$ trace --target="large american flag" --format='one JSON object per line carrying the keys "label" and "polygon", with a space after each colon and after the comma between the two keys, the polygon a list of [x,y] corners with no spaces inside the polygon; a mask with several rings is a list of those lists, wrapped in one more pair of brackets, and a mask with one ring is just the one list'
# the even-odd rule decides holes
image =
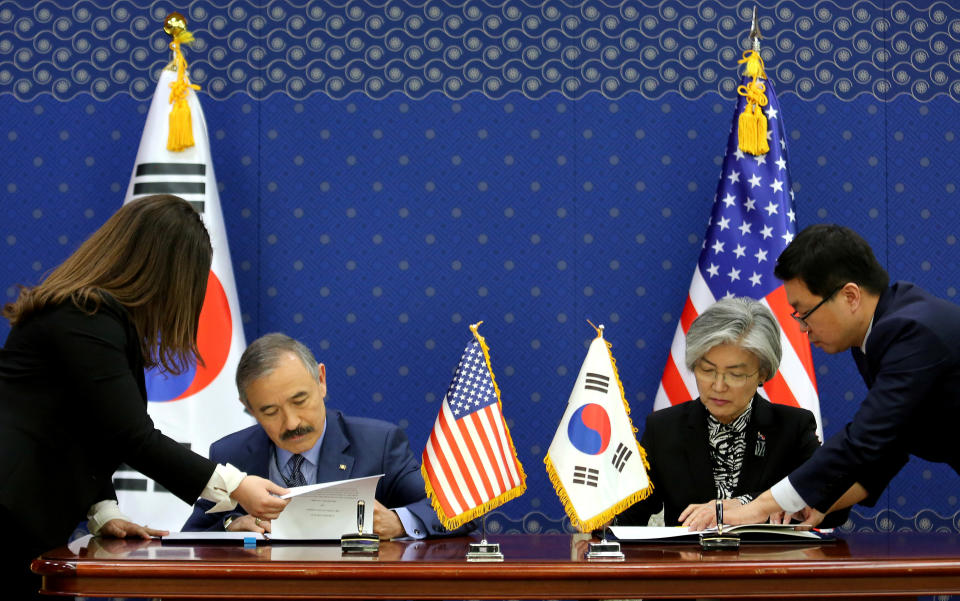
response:
{"label": "large american flag", "polygon": [[452,529],[522,494],[526,488],[525,475],[517,457],[509,431],[502,414],[499,390],[494,380],[484,339],[477,332],[477,324],[470,327],[475,337],[467,345],[442,403],[438,417],[423,454],[422,466],[427,492],[438,515],[445,527]]}
{"label": "large american flag", "polygon": [[[729,137],[722,172],[697,267],[694,272],[688,296],[676,330],[667,364],[654,403],[655,410],[698,397],[694,376],[684,365],[685,335],[695,317],[718,299],[735,296],[744,296],[762,300],[776,316],[782,331],[783,357],[778,374],[760,390],[773,402],[806,408],[815,414],[821,439],[822,430],[814,369],[808,340],[790,316],[791,312],[782,283],[772,275],[776,259],[793,238],[797,230],[783,121],[772,83],[766,82],[769,153],[757,156],[743,153],[738,147],[738,118],[746,103],[745,97],[740,96]],[[744,77],[743,86],[751,79]]]}

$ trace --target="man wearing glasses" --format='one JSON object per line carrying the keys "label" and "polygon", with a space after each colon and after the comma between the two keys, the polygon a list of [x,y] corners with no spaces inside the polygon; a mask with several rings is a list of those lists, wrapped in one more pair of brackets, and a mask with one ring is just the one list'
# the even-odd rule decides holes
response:
{"label": "man wearing glasses", "polygon": [[[819,524],[825,513],[859,503],[871,506],[912,454],[930,461],[946,463],[960,474],[960,446],[955,441],[960,414],[960,308],[904,281],[890,285],[888,275],[877,261],[869,245],[856,232],[842,226],[823,224],[803,229],[779,257],[774,274],[783,281],[788,301],[794,309],[793,316],[812,344],[831,354],[850,350],[869,391],[851,421],[814,453],[810,459],[752,502],[725,513],[725,521],[732,524],[756,522],[777,511],[801,512],[806,523]],[[711,524],[690,524],[698,529]]]}

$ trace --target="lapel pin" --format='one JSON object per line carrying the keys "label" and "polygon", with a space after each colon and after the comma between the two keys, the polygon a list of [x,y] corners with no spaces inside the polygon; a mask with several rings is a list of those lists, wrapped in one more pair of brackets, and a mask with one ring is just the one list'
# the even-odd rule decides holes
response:
{"label": "lapel pin", "polygon": [[755,455],[759,457],[764,457],[766,453],[766,439],[763,434],[758,432],[755,450]]}
{"label": "lapel pin", "polygon": [[346,465],[344,464],[340,464],[339,467],[340,470],[346,470]]}

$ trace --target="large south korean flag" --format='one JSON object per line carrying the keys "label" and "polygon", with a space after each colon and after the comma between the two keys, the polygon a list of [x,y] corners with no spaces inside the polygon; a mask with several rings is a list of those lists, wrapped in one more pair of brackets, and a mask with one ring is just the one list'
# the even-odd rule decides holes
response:
{"label": "large south korean flag", "polygon": [[[239,304],[204,116],[196,93],[193,89],[187,91],[195,145],[179,152],[167,151],[170,85],[176,78],[176,70],[164,69],[161,73],[150,107],[125,201],[152,194],[171,193],[189,201],[201,215],[211,237],[213,260],[199,323],[198,346],[205,365],[194,365],[182,375],[172,376],[151,369],[146,374],[149,412],[160,431],[205,456],[212,442],[227,434],[251,425],[254,420],[244,412],[233,382],[237,363],[246,345],[240,314]],[[123,465],[114,478],[121,510],[138,523],[177,532],[189,515],[191,509],[159,484]]]}

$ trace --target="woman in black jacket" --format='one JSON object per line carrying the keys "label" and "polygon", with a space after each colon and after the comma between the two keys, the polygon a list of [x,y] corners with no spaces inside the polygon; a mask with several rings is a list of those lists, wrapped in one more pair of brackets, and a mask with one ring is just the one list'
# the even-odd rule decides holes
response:
{"label": "woman in black jacket", "polygon": [[[641,442],[650,465],[650,478],[654,486],[652,495],[618,515],[617,524],[646,525],[652,515],[664,510],[664,526],[679,525],[687,515],[697,511],[715,512],[715,499],[723,499],[725,509],[748,502],[803,463],[819,446],[814,415],[806,409],[771,403],[758,394],[758,388],[775,376],[782,354],[780,330],[773,313],[762,303],[745,297],[720,300],[699,315],[687,331],[685,360],[696,379],[699,398],[652,413],[647,418]],[[846,513],[834,517],[843,523]]]}
{"label": "woman in black jacket", "polygon": [[15,590],[23,596],[35,595],[40,581],[29,572],[29,561],[42,551],[64,544],[76,525],[86,518],[93,535],[149,537],[163,533],[129,521],[118,509],[111,476],[122,462],[148,475],[190,505],[201,495],[227,509],[238,502],[252,514],[274,519],[287,503],[270,494],[284,491],[264,478],[248,476],[231,466],[218,466],[157,431],[148,414],[143,368],[157,366],[177,374],[197,359],[197,329],[212,257],[210,239],[199,215],[184,200],[166,194],[141,198],[122,207],[37,287],[21,289],[18,299],[2,309],[12,328],[0,354],[0,513],[13,528],[14,561],[1,564]]}

